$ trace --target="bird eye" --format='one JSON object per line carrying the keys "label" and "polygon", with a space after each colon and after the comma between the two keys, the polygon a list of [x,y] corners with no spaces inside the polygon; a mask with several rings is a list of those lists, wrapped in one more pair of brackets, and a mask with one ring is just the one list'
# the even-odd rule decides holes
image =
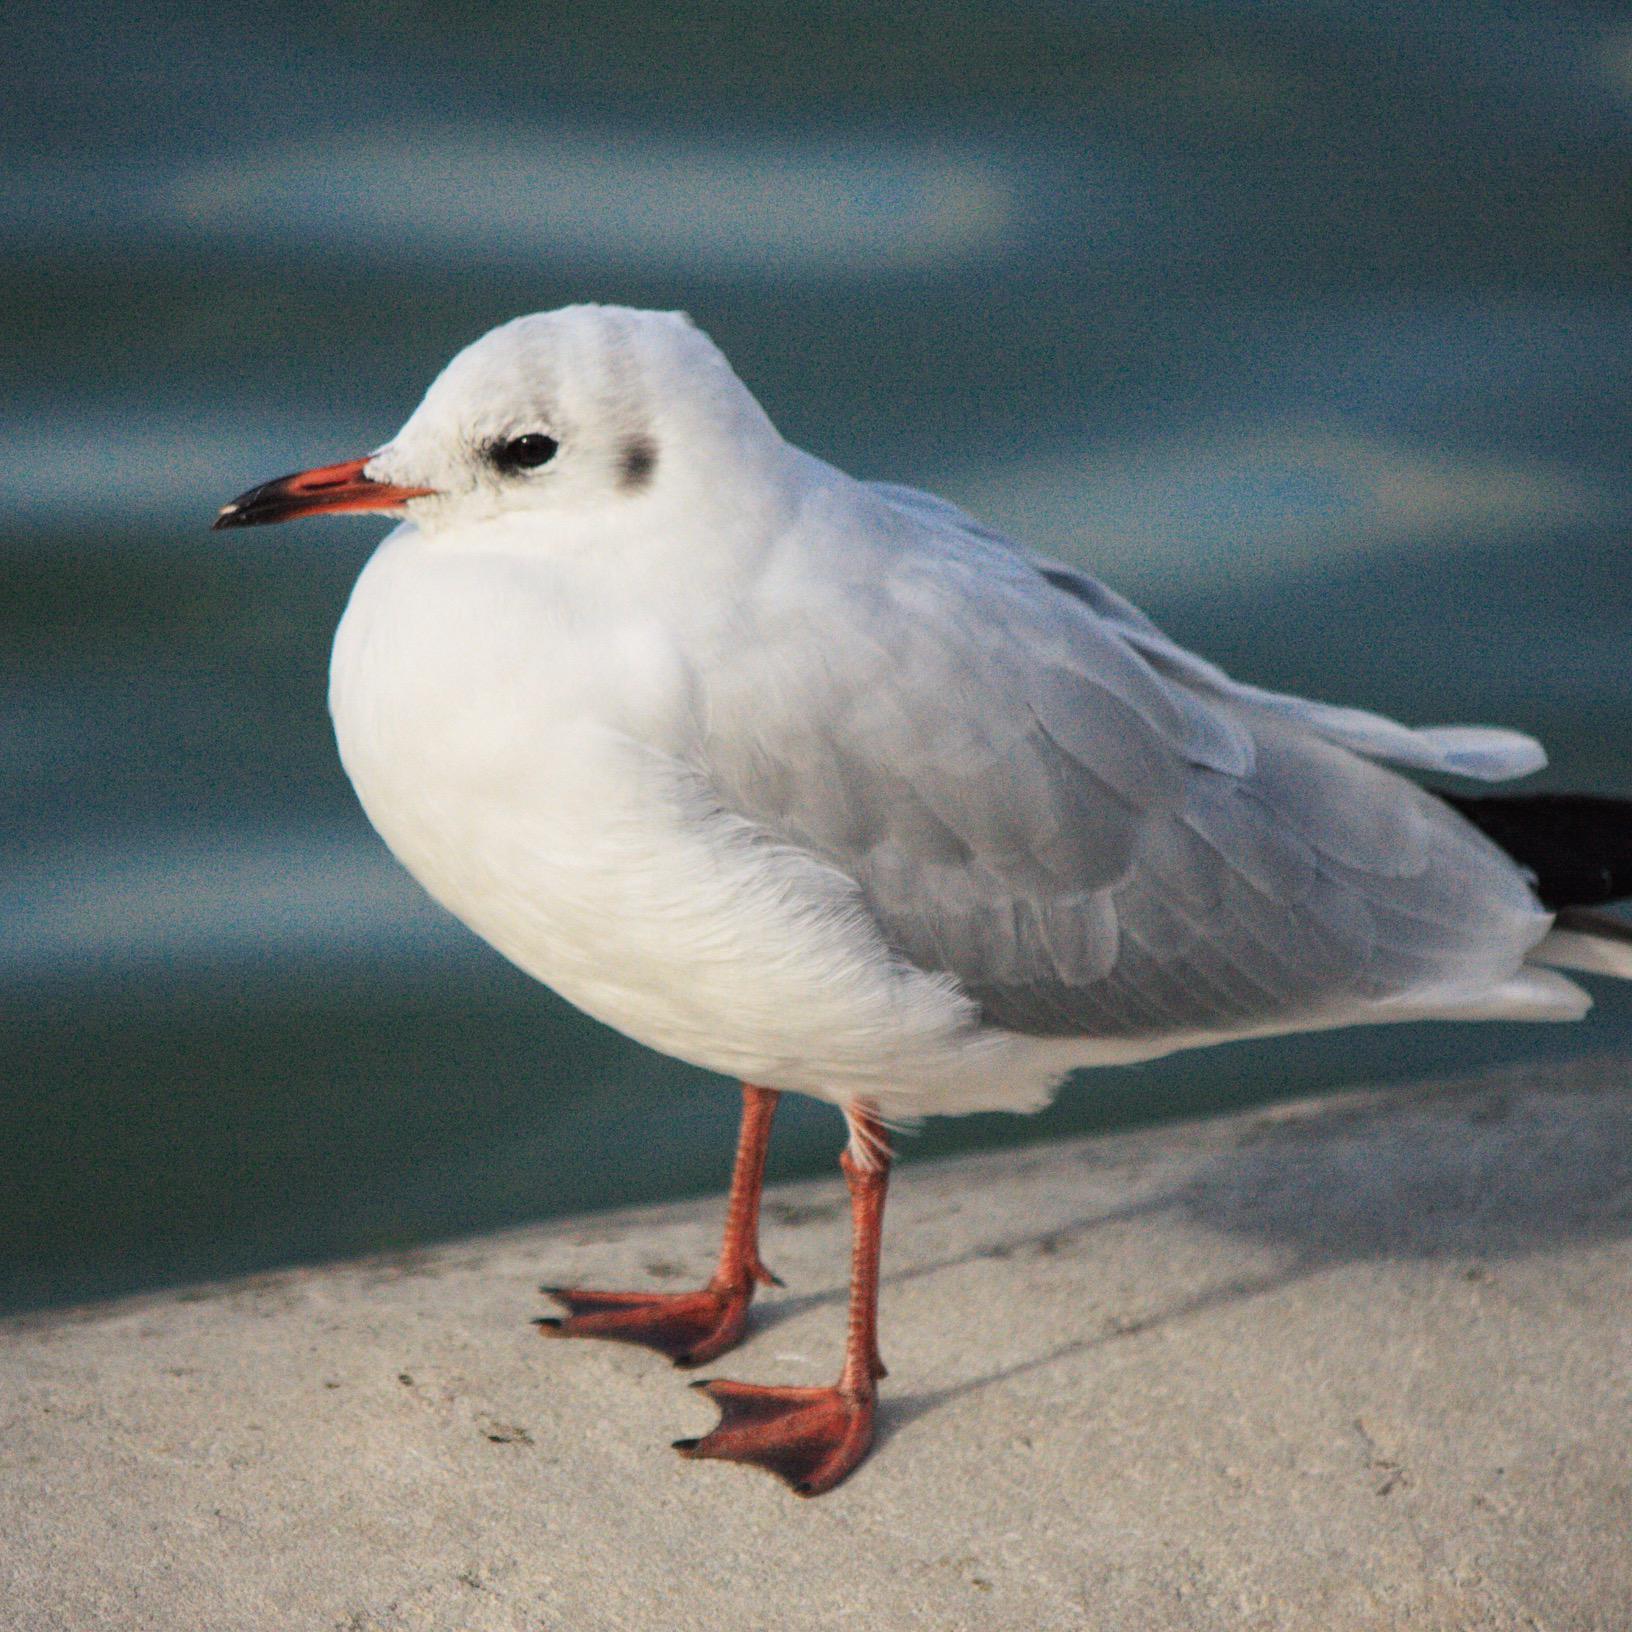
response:
{"label": "bird eye", "polygon": [[499,470],[506,473],[535,469],[547,463],[557,453],[559,444],[556,440],[542,433],[529,433],[497,444],[492,451],[492,460]]}

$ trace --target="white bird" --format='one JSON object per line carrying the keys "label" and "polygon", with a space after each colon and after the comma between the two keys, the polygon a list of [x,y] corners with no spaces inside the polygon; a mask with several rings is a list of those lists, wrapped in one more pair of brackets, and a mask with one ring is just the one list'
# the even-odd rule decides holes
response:
{"label": "white bird", "polygon": [[1590,999],[1546,963],[1632,976],[1632,953],[1615,921],[1555,911],[1632,892],[1632,805],[1577,798],[1449,800],[1385,766],[1498,780],[1538,769],[1542,749],[1512,730],[1421,728],[1236,683],[1084,572],[1032,557],[940,498],[855,479],[785,442],[715,346],[684,315],[580,305],[502,325],[453,358],[396,437],[367,457],[263,484],[222,509],[216,526],[242,526],[331,510],[405,514],[362,572],[335,638],[329,700],[345,770],[384,841],[431,895],[510,960],[598,1018],[652,1047],[743,1081],[745,1111],[719,1269],[701,1292],[662,1295],[548,1288],[570,1312],[545,1329],[643,1343],[693,1365],[737,1341],[763,1267],[756,1228],[766,1143],[778,1091],[813,1093],[843,1108],[855,1228],[851,1314],[843,1373],[830,1390],[706,1383],[722,1423],[685,1452],[764,1465],[806,1495],[832,1487],[866,1455],[876,1406],[876,1281],[891,1122],[932,1114],[1039,1107],[1069,1071],[1247,1036],[1420,1018],[1578,1019]]}

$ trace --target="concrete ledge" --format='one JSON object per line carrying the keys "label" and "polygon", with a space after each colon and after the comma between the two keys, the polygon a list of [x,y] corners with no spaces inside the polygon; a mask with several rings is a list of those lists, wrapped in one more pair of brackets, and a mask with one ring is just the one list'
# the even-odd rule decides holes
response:
{"label": "concrete ledge", "polygon": [[[717,1240],[717,1203],[582,1220],[391,1258],[0,1324],[0,1624],[19,1630],[508,1632],[752,1628],[1379,1628],[1626,1628],[1632,1606],[1632,1069],[1604,1060],[1469,1083],[1375,1093],[900,1173],[890,1206],[884,1298],[887,1412],[875,1457],[839,1492],[805,1503],[751,1470],[682,1462],[666,1443],[708,1427],[714,1412],[658,1357],[607,1345],[543,1344],[529,1326],[540,1278],[641,1286],[706,1276]],[[845,1221],[839,1180],[775,1192],[765,1250],[790,1287],[767,1297],[747,1345],[713,1370],[758,1380],[830,1381],[843,1325]]]}

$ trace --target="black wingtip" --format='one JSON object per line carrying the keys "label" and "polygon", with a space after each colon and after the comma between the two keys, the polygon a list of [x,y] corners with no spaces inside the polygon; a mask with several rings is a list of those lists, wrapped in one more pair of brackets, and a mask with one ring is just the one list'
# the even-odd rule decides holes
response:
{"label": "black wingtip", "polygon": [[1605,796],[1566,794],[1466,795],[1439,792],[1440,796],[1532,875],[1540,903],[1549,910],[1595,906],[1632,896],[1632,801]]}

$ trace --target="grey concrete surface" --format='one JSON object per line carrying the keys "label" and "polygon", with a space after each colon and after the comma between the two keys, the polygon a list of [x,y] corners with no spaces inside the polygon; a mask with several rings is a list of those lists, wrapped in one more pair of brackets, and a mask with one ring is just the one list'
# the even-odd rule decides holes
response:
{"label": "grey concrete surface", "polygon": [[[607,1345],[543,1342],[530,1326],[539,1279],[674,1287],[707,1275],[717,1238],[717,1202],[565,1222],[400,1257],[282,1274],[0,1325],[0,1625],[16,1631],[596,1632],[605,1629],[999,1628],[1624,1629],[1632,1616],[1632,1067],[1601,1060],[1465,1083],[1362,1094],[899,1173],[888,1221],[882,1340],[892,1372],[875,1456],[835,1494],[804,1502],[755,1470],[682,1461],[667,1442],[706,1429],[713,1409],[656,1355]],[[773,1193],[765,1253],[789,1284],[765,1297],[746,1345],[710,1370],[757,1380],[829,1381],[841,1341],[846,1250],[838,1177]]]}

